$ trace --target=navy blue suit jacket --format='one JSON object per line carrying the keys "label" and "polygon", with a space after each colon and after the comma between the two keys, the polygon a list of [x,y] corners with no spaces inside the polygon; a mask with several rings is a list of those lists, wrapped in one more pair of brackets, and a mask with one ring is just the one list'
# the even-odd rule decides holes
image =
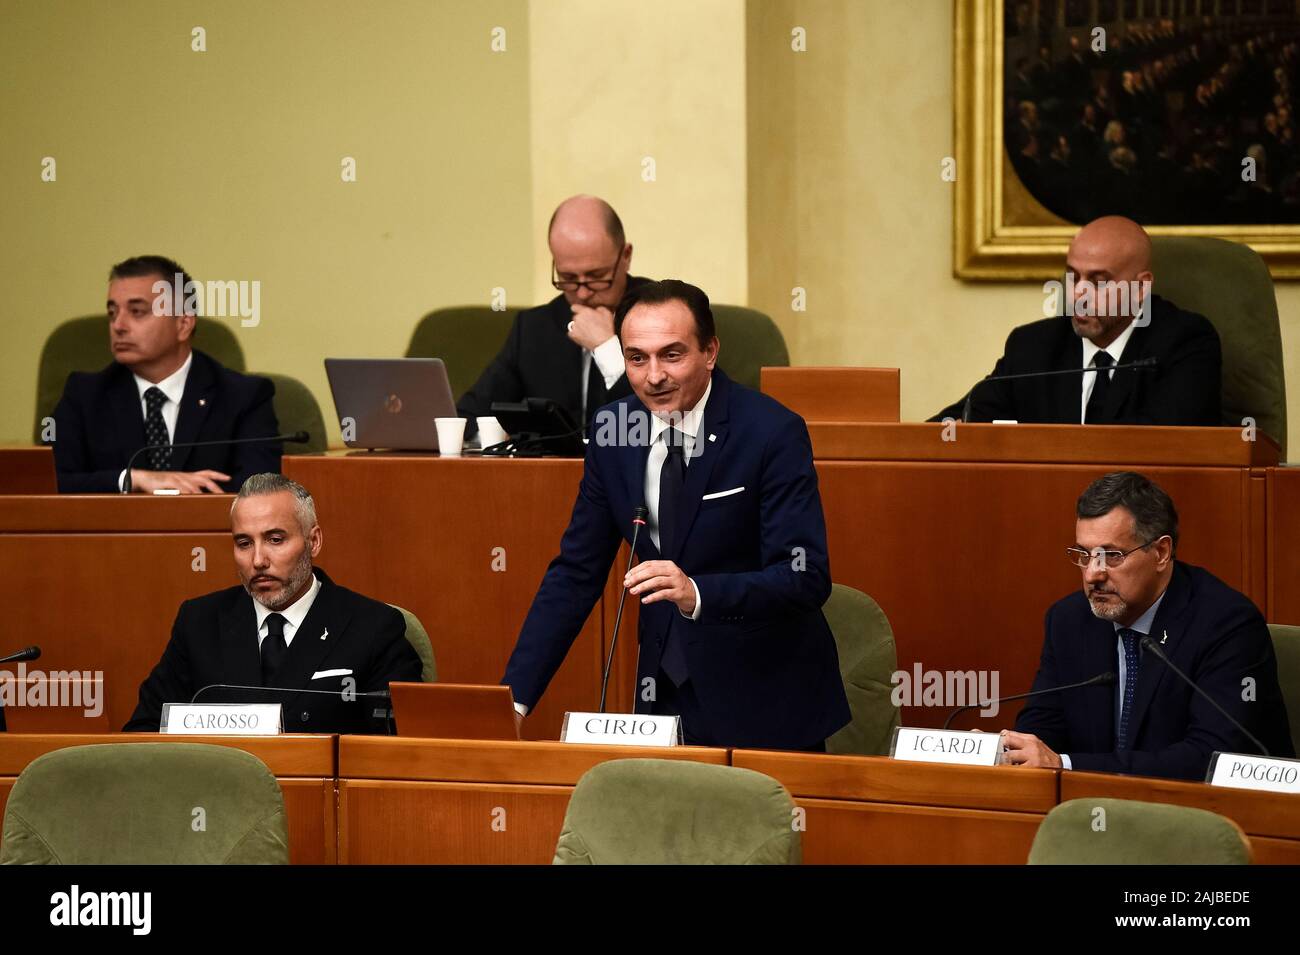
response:
{"label": "navy blue suit jacket", "polygon": [[[671,559],[699,586],[701,617],[691,622],[668,600],[640,606],[638,679],[655,676],[669,626],[679,628],[692,685],[708,720],[706,735],[727,746],[802,748],[819,743],[850,719],[833,637],[821,610],[831,587],[824,518],[807,430],[802,419],[769,397],[739,385],[715,369],[700,432],[687,472],[673,552],[660,555],[648,534],[640,534],[636,551],[640,560]],[[596,418],[577,500],[557,558],[551,563],[524,623],[504,677],[519,702],[535,707],[601,594],[621,541],[630,539],[633,510],[644,502],[644,482],[648,457],[649,415],[635,394],[601,409]],[[644,421],[643,440],[635,443],[611,441],[611,421],[636,421]],[[738,488],[743,491],[705,501],[704,495]],[[637,708],[649,709],[637,693]]]}
{"label": "navy blue suit jacket", "polygon": [[[54,454],[60,493],[118,493],[118,477],[132,455],[147,444],[141,400],[131,370],[116,361],[97,373],[72,372],[53,414],[56,422]],[[201,351],[194,351],[172,439],[173,443],[269,436],[279,433],[273,404],[274,386],[270,380],[229,370]],[[279,442],[242,445],[173,449],[171,471],[214,469],[231,476],[222,486],[227,491],[235,493],[250,474],[280,471],[281,449]],[[135,466],[148,468],[147,455],[142,455]]]}
{"label": "navy blue suit jacket", "polygon": [[[1018,716],[1016,730],[1036,735],[1056,752],[1070,754],[1073,769],[1204,780],[1213,751],[1256,752],[1248,739],[1155,656],[1143,652],[1130,719],[1131,748],[1115,751],[1117,684],[1081,688],[1032,700]],[[1174,663],[1277,756],[1294,756],[1270,633],[1253,602],[1200,567],[1177,562],[1150,633]],[[1118,672],[1117,637],[1111,622],[1094,617],[1082,591],[1054,603],[1046,615],[1046,636],[1034,690],[1078,682],[1103,672]],[[1254,679],[1254,701],[1243,701],[1243,679]]]}

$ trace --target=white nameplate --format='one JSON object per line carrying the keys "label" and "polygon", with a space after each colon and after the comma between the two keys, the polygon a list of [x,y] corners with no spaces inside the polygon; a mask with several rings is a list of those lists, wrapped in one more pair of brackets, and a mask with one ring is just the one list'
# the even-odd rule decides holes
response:
{"label": "white nameplate", "polygon": [[895,759],[927,762],[992,766],[999,764],[1001,751],[999,734],[970,731],[957,731],[926,728],[898,727],[894,734],[890,754]]}
{"label": "white nameplate", "polygon": [[167,734],[192,735],[280,735],[282,723],[282,705],[278,703],[233,704],[229,703],[199,704],[164,704],[160,732]]}
{"label": "white nameplate", "polygon": [[1231,753],[1214,753],[1207,781],[1215,786],[1300,794],[1300,760]]}
{"label": "white nameplate", "polygon": [[633,745],[661,747],[678,745],[680,741],[679,716],[614,713],[569,712],[565,714],[561,737],[561,742],[618,745]]}

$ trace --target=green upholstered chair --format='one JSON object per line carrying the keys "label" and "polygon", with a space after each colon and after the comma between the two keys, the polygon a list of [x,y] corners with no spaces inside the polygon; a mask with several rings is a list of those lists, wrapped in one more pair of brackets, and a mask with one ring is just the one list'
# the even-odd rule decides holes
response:
{"label": "green upholstered chair", "polygon": [[794,801],[780,783],[766,775],[741,768],[663,759],[622,759],[598,764],[580,778],[570,800],[553,864],[800,864],[801,858],[800,834],[793,826]]}
{"label": "green upholstered chair", "polygon": [[404,608],[389,604],[402,613],[406,624],[406,637],[418,654],[423,664],[422,668],[421,681],[425,683],[437,683],[437,673],[435,657],[431,642],[426,630],[419,619],[412,613]]}
{"label": "green upholstered chair", "polygon": [[[59,325],[48,337],[43,347],[38,368],[35,441],[40,443],[41,419],[50,415],[62,394],[68,375],[74,371],[99,371],[111,362],[108,321],[104,314],[70,319]],[[243,352],[228,323],[199,317],[192,344],[228,368],[242,372],[246,368]]]}
{"label": "green upholstered chair", "polygon": [[1283,698],[1288,714],[1291,737],[1294,744],[1300,745],[1300,626],[1269,624],[1277,663],[1279,681]]}
{"label": "green upholstered chair", "polygon": [[1285,381],[1279,321],[1274,286],[1267,267],[1259,255],[1246,245],[1209,237],[1154,236],[1153,241],[1154,291],[1184,309],[1199,313],[1210,320],[1220,335],[1223,357],[1222,396],[1223,424],[1241,427],[1242,418],[1253,417],[1259,429],[1278,442],[1286,461],[1287,418]]}
{"label": "green upholstered chair", "polygon": [[892,629],[884,612],[870,596],[844,585],[836,584],[822,610],[836,639],[840,670],[852,715],[851,722],[826,740],[827,752],[841,754],[888,755],[894,728],[899,725],[900,715],[891,698],[893,686],[890,676],[897,670],[897,655]]}
{"label": "green upholstered chair", "polygon": [[474,383],[503,345],[515,318],[521,309],[516,307],[497,312],[486,306],[459,306],[434,310],[423,317],[414,330],[406,352],[407,357],[441,358],[445,364],[453,395],[458,400]]}
{"label": "green upholstered chair", "polygon": [[284,453],[299,454],[325,451],[328,446],[326,427],[320,406],[312,392],[298,379],[283,374],[263,372],[254,373],[271,380],[275,388],[273,403],[280,433],[290,433],[302,430],[308,433],[309,441],[304,444],[285,444]]}
{"label": "green upholstered chair", "polygon": [[1028,859],[1029,865],[1058,864],[1105,864],[1206,865],[1251,864],[1252,850],[1248,839],[1236,823],[1215,813],[1196,808],[1109,798],[1082,798],[1064,802],[1052,809],[1041,823],[1033,841]]}
{"label": "green upholstered chair", "polygon": [[197,743],[122,743],[69,747],[42,755],[23,769],[10,794],[5,812],[0,853],[1,864],[288,864],[288,834],[282,795],[276,779],[259,759],[237,748]]}
{"label": "green upholstered chair", "polygon": [[[424,316],[416,326],[406,352],[407,357],[439,357],[446,365],[453,393],[458,398],[469,389],[503,344],[519,309],[513,308],[498,312],[484,306],[461,306],[435,310]],[[789,353],[780,330],[768,315],[745,307],[714,304],[713,308],[718,334],[722,342],[719,364],[731,378],[758,390],[761,366],[789,366]]]}

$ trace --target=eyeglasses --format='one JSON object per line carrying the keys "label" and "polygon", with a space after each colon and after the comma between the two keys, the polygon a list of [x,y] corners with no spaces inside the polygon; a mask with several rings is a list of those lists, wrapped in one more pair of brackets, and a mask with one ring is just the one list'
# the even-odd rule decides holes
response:
{"label": "eyeglasses", "polygon": [[1081,568],[1087,568],[1099,557],[1104,558],[1106,567],[1113,569],[1122,565],[1127,556],[1138,550],[1145,549],[1161,539],[1159,537],[1126,551],[1097,549],[1092,551],[1076,546],[1066,547],[1066,555],[1072,563]]}
{"label": "eyeglasses", "polygon": [[607,278],[582,281],[563,279],[559,279],[556,270],[554,260],[552,260],[552,273],[551,284],[558,290],[571,292],[583,287],[593,292],[608,290],[613,285],[617,275],[617,269],[622,257],[621,252],[618,260],[610,267],[597,271],[609,271],[611,275]]}

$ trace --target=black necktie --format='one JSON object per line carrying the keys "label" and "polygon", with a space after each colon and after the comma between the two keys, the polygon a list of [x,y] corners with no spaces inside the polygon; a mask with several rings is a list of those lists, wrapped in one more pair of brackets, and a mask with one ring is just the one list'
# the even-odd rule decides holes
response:
{"label": "black necktie", "polygon": [[[170,439],[161,412],[162,405],[168,400],[165,394],[155,386],[151,386],[144,394],[147,410],[145,421],[146,440],[149,445],[169,445]],[[171,461],[171,447],[151,448],[148,456],[152,470],[169,470]]]}
{"label": "black necktie", "polygon": [[271,613],[266,617],[267,633],[261,644],[262,682],[264,686],[269,685],[274,674],[278,669],[287,653],[287,645],[284,633],[286,618],[278,613]]}
{"label": "black necktie", "polygon": [[1098,351],[1093,359],[1093,366],[1100,369],[1093,375],[1094,379],[1093,388],[1086,409],[1084,423],[1095,423],[1100,419],[1110,384],[1111,373],[1107,370],[1115,364],[1115,360],[1108,352]]}
{"label": "black necktie", "polygon": [[[676,559],[675,533],[685,479],[685,461],[683,451],[683,433],[670,427],[664,434],[667,451],[660,474],[657,520],[661,556],[665,559]],[[674,605],[665,636],[665,642],[659,666],[675,685],[681,686],[688,680],[688,672],[684,649],[684,635],[679,633],[680,615]]]}

